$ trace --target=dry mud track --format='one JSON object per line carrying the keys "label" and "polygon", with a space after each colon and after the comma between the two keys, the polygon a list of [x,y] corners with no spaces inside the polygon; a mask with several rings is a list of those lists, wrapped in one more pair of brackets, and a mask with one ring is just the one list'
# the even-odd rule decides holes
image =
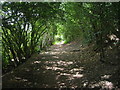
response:
{"label": "dry mud track", "polygon": [[84,87],[91,88],[97,87],[104,88],[108,88],[110,89],[115,87],[113,83],[109,79],[113,73],[117,70],[118,66],[114,66],[102,64],[103,63],[99,62],[99,55],[94,52],[90,51],[92,50],[92,46],[84,46],[79,43],[75,42],[71,42],[71,43],[63,45],[54,45],[47,49],[47,51],[43,52],[42,53],[33,55],[28,61],[21,65],[17,68],[11,72],[3,76],[3,88],[80,88]]}

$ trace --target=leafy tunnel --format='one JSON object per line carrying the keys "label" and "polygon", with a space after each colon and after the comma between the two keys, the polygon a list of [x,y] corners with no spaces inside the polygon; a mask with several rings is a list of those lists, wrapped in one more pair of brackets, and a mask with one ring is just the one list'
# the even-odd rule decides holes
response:
{"label": "leafy tunnel", "polygon": [[[118,82],[120,79],[119,75],[120,51],[120,17],[119,19],[120,9],[119,11],[120,4],[116,2],[75,2],[3,2],[2,5],[2,9],[0,13],[2,18],[2,25],[0,28],[0,33],[2,33],[2,38],[0,38],[2,43],[0,46],[2,57],[2,70],[3,76],[10,71],[15,70],[23,65],[23,63],[29,62],[29,59],[36,54],[40,53],[37,57],[30,61],[33,63],[33,70],[39,64],[40,68],[35,69],[38,70],[44,67],[44,70],[40,71],[42,74],[46,70],[50,70],[54,71],[58,70],[57,73],[53,72],[53,76],[58,73],[61,74],[55,77],[58,78],[62,76],[66,76],[64,82],[60,81],[59,80],[60,86],[71,87],[88,87],[97,86],[97,84],[89,83],[88,81],[92,82],[92,78],[98,75],[103,75],[100,77],[106,78],[115,74],[107,75],[113,71],[119,77],[112,77],[113,83],[114,81],[117,89],[120,82]],[[38,82],[43,86],[40,87],[49,87],[50,83],[42,85],[47,81],[41,83],[39,79]],[[85,77],[90,77],[78,80],[76,79],[71,82],[71,79],[76,78]],[[100,72],[95,72],[92,66],[96,65],[97,63],[96,69]],[[87,71],[90,71],[94,72],[94,75],[88,74]],[[105,82],[99,82],[100,85],[105,86]],[[115,67],[112,69],[106,74],[108,68]],[[39,87],[39,83],[32,86],[35,87]],[[98,70],[102,70],[104,66],[106,68],[103,72]],[[68,84],[65,80],[68,80],[72,83]],[[50,87],[60,87],[54,85]],[[48,63],[53,66],[47,66]],[[28,66],[30,69],[29,65],[32,65],[30,62]],[[47,71],[45,75],[49,75]],[[27,83],[29,87],[32,85]],[[15,79],[20,80],[20,77]],[[106,88],[110,88],[111,82],[110,85]],[[67,72],[61,72],[65,70]],[[79,70],[82,73],[78,73]],[[36,74],[36,78],[38,78]],[[71,84],[75,83],[74,85]],[[80,83],[81,85],[77,84]]]}

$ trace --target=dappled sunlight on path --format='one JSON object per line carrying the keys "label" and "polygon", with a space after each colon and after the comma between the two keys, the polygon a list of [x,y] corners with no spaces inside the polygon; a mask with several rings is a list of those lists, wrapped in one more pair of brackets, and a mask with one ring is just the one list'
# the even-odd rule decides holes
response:
{"label": "dappled sunlight on path", "polygon": [[89,52],[88,47],[86,47],[80,44],[81,43],[77,43],[73,42],[75,43],[64,44],[58,45],[54,45],[47,49],[47,51],[41,52],[39,55],[35,56],[29,60],[24,64],[20,66],[16,69],[10,73],[3,77],[3,87],[11,87],[18,88],[16,87],[29,88],[73,88],[77,88],[84,87],[91,88],[98,87],[111,89],[114,88],[114,84],[108,80],[110,78],[112,73],[116,70],[115,66],[107,66],[99,62],[98,59],[99,58],[97,54],[91,57],[90,50]]}

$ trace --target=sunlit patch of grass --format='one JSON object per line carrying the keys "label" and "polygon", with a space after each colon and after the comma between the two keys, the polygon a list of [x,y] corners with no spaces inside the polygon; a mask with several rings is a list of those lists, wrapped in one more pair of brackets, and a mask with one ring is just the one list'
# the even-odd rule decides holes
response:
{"label": "sunlit patch of grass", "polygon": [[63,35],[55,35],[55,42],[54,40],[53,45],[59,45],[67,43],[66,42],[66,41],[63,37]]}

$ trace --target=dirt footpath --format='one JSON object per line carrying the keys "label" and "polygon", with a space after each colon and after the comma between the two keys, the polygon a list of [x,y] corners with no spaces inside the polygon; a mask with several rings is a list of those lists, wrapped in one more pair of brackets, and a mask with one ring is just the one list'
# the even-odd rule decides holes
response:
{"label": "dirt footpath", "polygon": [[97,87],[98,88],[107,88],[111,89],[116,87],[115,86],[110,79],[111,75],[115,73],[118,68],[118,66],[116,66],[106,65],[100,62],[99,61],[99,55],[96,53],[92,51],[92,46],[84,46],[77,42],[70,42],[72,43],[61,45],[54,45],[47,49],[47,51],[35,55],[31,57],[28,61],[21,65],[17,68],[11,72],[3,76],[3,88],[83,88],[81,87],[93,88]]}

